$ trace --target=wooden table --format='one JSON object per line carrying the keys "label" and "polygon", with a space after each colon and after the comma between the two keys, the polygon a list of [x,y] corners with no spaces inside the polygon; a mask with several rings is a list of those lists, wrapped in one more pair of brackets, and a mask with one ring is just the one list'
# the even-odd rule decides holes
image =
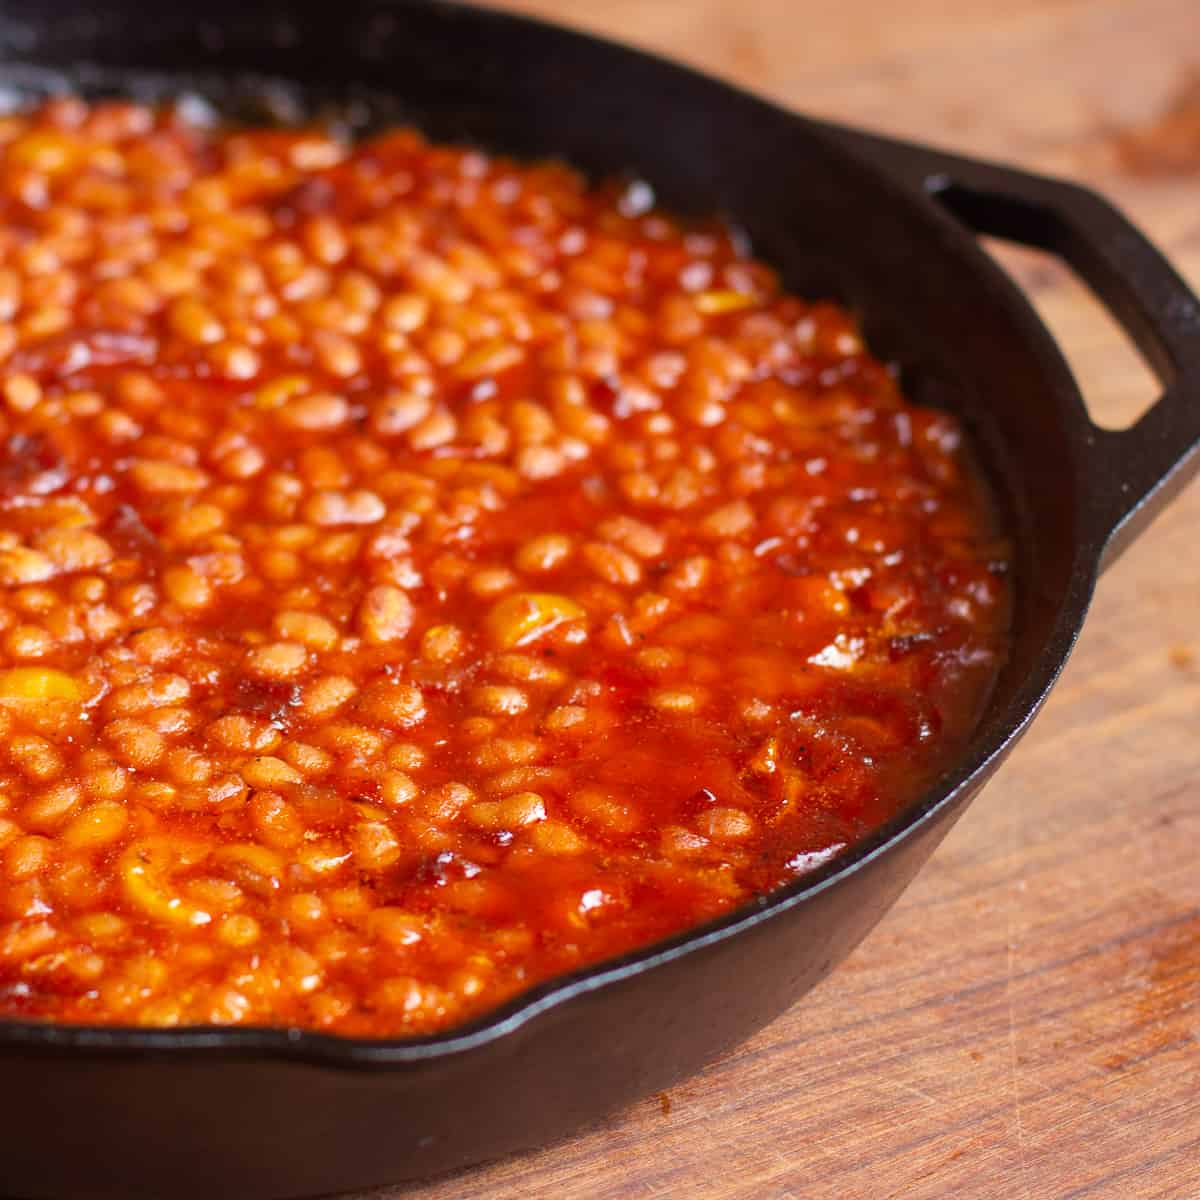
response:
{"label": "wooden table", "polygon": [[[650,1098],[569,1142],[427,1185],[375,1194],[412,1200],[636,1200],[641,1197],[737,1200],[1068,1200],[1199,1200],[1200,1180],[1200,488],[1192,487],[1105,578],[1076,654],[1040,721],[896,908],[845,965],[807,999],[745,1046],[667,1096]],[[528,0],[515,6],[634,40],[738,80],[800,109],[1084,179],[1114,197],[1200,287],[1200,8],[1194,0],[735,0]],[[1028,255],[1006,256],[1066,345],[1097,414],[1118,422],[1149,402],[1154,388],[1138,357],[1064,269]]]}

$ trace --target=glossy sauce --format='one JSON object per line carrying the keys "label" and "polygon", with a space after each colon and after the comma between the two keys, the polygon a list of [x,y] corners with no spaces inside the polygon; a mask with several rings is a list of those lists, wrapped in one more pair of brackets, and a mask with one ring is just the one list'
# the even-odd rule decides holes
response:
{"label": "glossy sauce", "polygon": [[686,225],[657,210],[644,183],[594,188],[560,164],[523,165],[398,131],[352,146],[315,131],[227,131],[190,126],[175,112],[60,100],[31,115],[0,119],[0,818],[0,1012],[11,1018],[118,1024],[279,1023],[372,1037],[436,1031],[474,1017],[535,983],[715,917],[830,859],[912,800],[967,735],[1006,652],[1008,559],[953,417],[907,403],[892,372],[869,355],[846,312],[790,296],[722,225]]}

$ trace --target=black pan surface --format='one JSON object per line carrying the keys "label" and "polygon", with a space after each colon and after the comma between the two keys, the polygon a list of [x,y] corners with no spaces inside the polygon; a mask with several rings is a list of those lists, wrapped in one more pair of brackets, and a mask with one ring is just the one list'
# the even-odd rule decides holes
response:
{"label": "black pan surface", "polygon": [[[197,92],[234,116],[291,120],[325,114],[357,126],[411,120],[431,134],[522,154],[559,155],[598,175],[635,171],[672,207],[732,215],[794,291],[837,298],[860,314],[874,351],[899,363],[911,396],[956,410],[968,426],[1018,547],[1015,635],[1011,658],[971,745],[928,793],[875,835],[820,871],[709,926],[535,989],[473,1025],[422,1040],[366,1042],[285,1030],[142,1030],[0,1024],[4,1087],[0,1108],[0,1189],[18,1196],[299,1197],[425,1176],[554,1140],[638,1096],[670,1086],[777,1015],[826,974],[879,920],[1031,721],[1072,649],[1098,572],[1200,464],[1200,305],[1154,248],[1104,201],[1072,186],[808,121],[694,72],[591,38],[517,18],[436,2],[278,0],[149,6],[125,0],[0,0],[0,95],[17,102],[56,87],[153,97]],[[1022,296],[975,243],[976,231],[1037,245],[1069,260],[1130,332],[1164,382],[1164,398],[1129,431],[1115,435],[1092,425],[1061,354]]]}

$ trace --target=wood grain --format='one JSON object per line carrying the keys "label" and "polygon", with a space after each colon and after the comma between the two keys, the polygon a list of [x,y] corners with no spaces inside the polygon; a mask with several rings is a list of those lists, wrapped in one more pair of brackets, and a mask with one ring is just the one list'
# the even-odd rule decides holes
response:
{"label": "wood grain", "polygon": [[[1105,578],[1076,654],[1038,724],[895,910],[834,977],[750,1043],[666,1097],[652,1098],[566,1143],[422,1186],[377,1192],[372,1200],[593,1200],[687,1196],[691,1200],[1077,1200],[1196,1200],[1200,1195],[1200,627],[1196,598],[1200,591],[1200,489],[1192,487]],[[536,0],[508,5],[628,38],[740,81],[797,108],[1082,179],[1113,196],[1169,253],[1194,285],[1200,287],[1200,16],[1195,0],[859,0],[855,4],[808,0]],[[1116,425],[1149,403],[1154,389],[1140,360],[1066,270],[1031,255],[1004,253],[1068,348],[1095,412]]]}

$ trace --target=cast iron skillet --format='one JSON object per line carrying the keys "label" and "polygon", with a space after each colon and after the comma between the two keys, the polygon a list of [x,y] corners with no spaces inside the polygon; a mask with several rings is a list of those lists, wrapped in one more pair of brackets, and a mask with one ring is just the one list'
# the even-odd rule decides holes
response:
{"label": "cast iron skillet", "polygon": [[[1101,199],[1076,187],[804,120],[721,83],[644,55],[538,23],[437,3],[206,0],[194,6],[111,0],[0,0],[0,79],[21,88],[46,86],[48,67],[87,90],[207,91],[237,109],[263,95],[263,75],[297,82],[299,93],[267,89],[278,104],[369,101],[350,110],[383,119],[414,118],[434,136],[464,138],[519,153],[559,154],[599,174],[631,169],[652,181],[667,204],[733,214],[795,290],[835,297],[860,312],[875,350],[898,361],[916,398],[955,409],[967,422],[1019,549],[1015,635],[1011,659],[971,745],[933,789],[888,826],[819,872],[706,927],[535,989],[473,1025],[422,1040],[371,1042],[268,1029],[149,1030],[0,1025],[0,1189],[17,1195],[291,1196],[324,1193],[428,1175],[552,1140],[642,1094],[667,1087],[774,1017],[826,974],[876,923],[1026,728],[1064,663],[1082,622],[1096,576],[1200,463],[1200,308],[1155,248]],[[1164,396],[1132,429],[1116,435],[1093,426],[1059,351],[1020,294],[974,243],[981,231],[1052,250],[1073,265],[1130,333],[1164,383]]]}

